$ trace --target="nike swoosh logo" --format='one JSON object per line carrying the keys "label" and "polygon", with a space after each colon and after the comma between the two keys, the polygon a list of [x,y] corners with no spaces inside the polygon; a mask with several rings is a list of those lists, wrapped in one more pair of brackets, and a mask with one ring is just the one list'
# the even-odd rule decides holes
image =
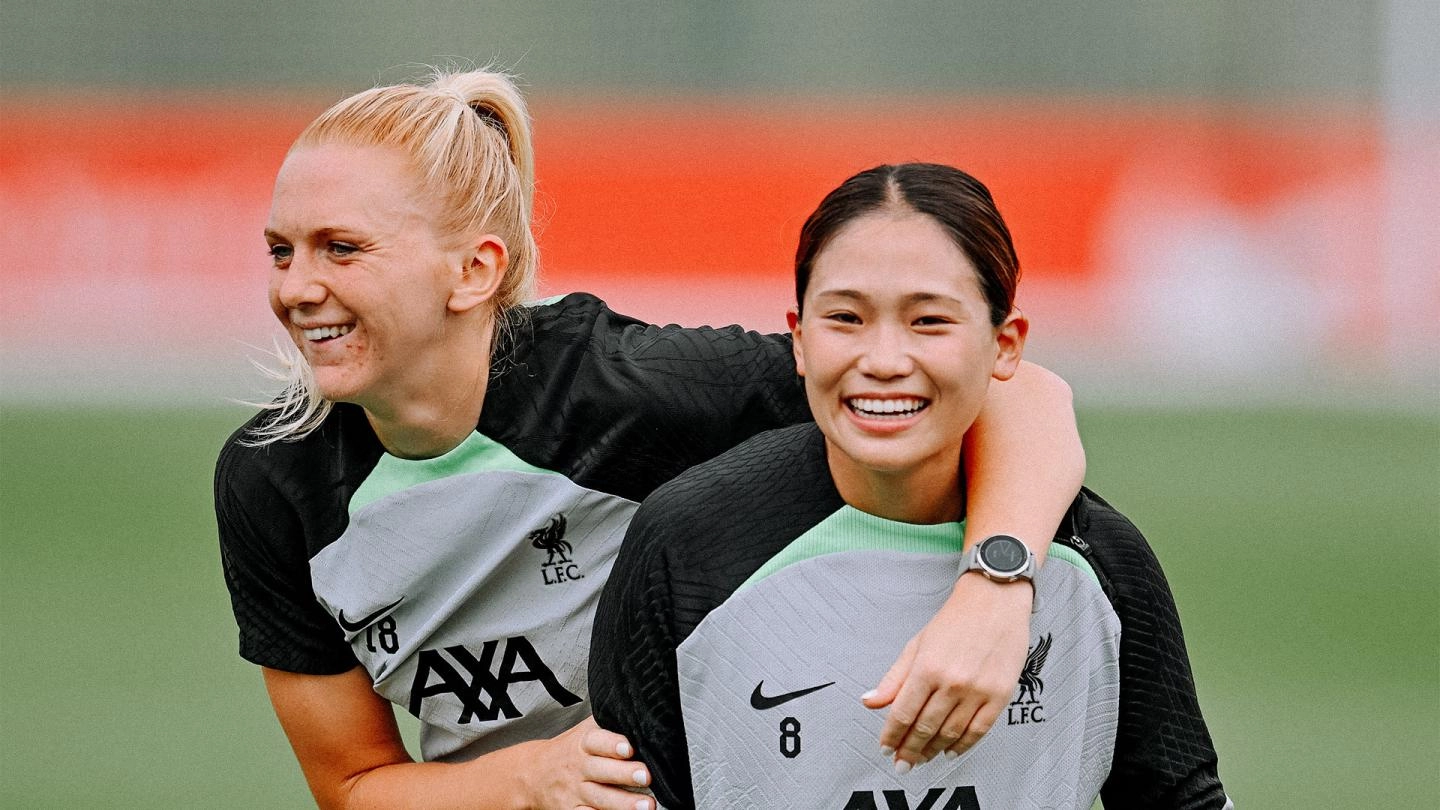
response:
{"label": "nike swoosh logo", "polygon": [[399,605],[406,597],[402,596],[394,602],[356,621],[347,621],[342,609],[337,616],[337,621],[346,632],[359,632]]}
{"label": "nike swoosh logo", "polygon": [[808,688],[773,696],[765,696],[762,691],[764,683],[763,679],[755,688],[750,699],[751,707],[757,710],[763,710],[776,707],[790,701],[833,685],[835,681]]}

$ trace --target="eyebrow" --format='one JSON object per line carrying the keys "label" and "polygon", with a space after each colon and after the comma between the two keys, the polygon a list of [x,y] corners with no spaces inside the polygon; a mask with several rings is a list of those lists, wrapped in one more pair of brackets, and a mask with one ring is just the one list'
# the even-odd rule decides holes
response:
{"label": "eyebrow", "polygon": [[[908,294],[902,298],[902,303],[907,304],[926,303],[936,301],[942,301],[962,305],[964,303],[953,296],[922,292]],[[834,297],[862,301],[868,301],[871,297],[857,290],[845,289],[837,289],[835,290],[823,290],[814,294],[817,300],[829,297]]]}
{"label": "eyebrow", "polygon": [[[323,238],[332,236],[335,234],[345,232],[351,232],[351,229],[341,226],[325,226],[309,232],[304,236]],[[269,241],[286,242],[293,241],[288,238],[279,232],[267,227],[263,232],[263,236]]]}

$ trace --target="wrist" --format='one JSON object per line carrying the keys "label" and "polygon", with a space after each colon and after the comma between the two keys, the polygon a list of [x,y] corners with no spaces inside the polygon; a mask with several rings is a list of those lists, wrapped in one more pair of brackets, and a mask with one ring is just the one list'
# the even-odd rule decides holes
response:
{"label": "wrist", "polygon": [[543,748],[552,740],[533,740],[506,747],[497,752],[506,759],[502,766],[510,775],[510,789],[499,793],[505,797],[504,806],[509,810],[539,810],[545,806],[543,799],[544,787],[540,780],[544,777],[543,768],[526,767],[526,764],[545,760]]}
{"label": "wrist", "polygon": [[1033,579],[1020,579],[1008,582],[991,579],[978,570],[968,570],[961,573],[952,592],[952,597],[959,595],[963,597],[979,596],[1003,601],[1020,600],[1028,602],[1033,600],[1035,592]]}

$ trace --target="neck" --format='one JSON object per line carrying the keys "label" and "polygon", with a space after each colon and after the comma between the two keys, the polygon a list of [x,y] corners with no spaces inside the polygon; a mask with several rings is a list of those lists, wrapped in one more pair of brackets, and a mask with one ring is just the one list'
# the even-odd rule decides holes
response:
{"label": "neck", "polygon": [[407,389],[360,404],[364,407],[369,423],[387,452],[398,457],[412,459],[432,458],[452,450],[477,429],[487,390],[493,341],[492,329],[477,330],[475,339],[456,342],[444,356],[417,363],[408,376],[413,382]]}
{"label": "neck", "polygon": [[861,467],[827,443],[827,455],[832,476],[838,492],[848,505],[881,518],[913,524],[933,524],[960,521],[965,515],[965,490],[958,457],[951,463],[938,459],[905,471],[879,471]]}

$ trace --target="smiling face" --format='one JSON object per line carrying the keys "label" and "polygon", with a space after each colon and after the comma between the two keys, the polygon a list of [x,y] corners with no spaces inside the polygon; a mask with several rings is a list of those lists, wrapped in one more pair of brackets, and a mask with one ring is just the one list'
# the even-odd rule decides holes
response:
{"label": "smiling face", "polygon": [[957,519],[961,510],[960,461],[963,435],[979,413],[990,379],[1009,379],[1018,364],[1026,326],[1022,318],[1013,314],[998,328],[991,324],[989,305],[971,261],[933,217],[909,211],[882,210],[861,216],[842,227],[816,257],[804,296],[802,315],[790,314],[798,369],[804,377],[810,408],[826,438],[832,475],[845,501],[874,514],[912,522],[937,522]]}
{"label": "smiling face", "polygon": [[324,144],[300,147],[287,158],[277,178],[266,236],[274,262],[268,291],[272,309],[314,371],[317,390],[327,400],[357,402],[373,412],[424,388],[447,370],[454,340],[454,318],[475,303],[459,296],[466,267],[475,261],[474,246],[452,247],[433,227],[438,212],[428,203],[402,153],[385,148]]}

